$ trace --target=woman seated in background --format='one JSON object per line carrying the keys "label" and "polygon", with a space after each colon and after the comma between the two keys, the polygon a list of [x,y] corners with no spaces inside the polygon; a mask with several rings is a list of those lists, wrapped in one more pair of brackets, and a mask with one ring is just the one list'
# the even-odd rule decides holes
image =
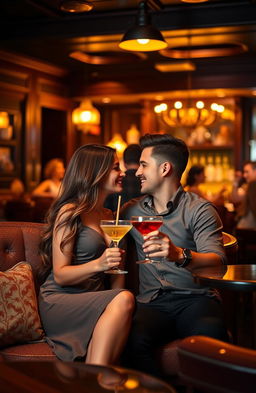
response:
{"label": "woman seated in background", "polygon": [[201,190],[200,191],[199,185],[205,182],[205,170],[203,166],[199,165],[193,165],[188,172],[186,182],[185,190],[191,192],[195,193],[201,197],[210,201],[216,205],[223,205],[224,203],[224,195],[223,195],[226,190],[224,186],[217,194],[212,197],[211,197],[205,193]]}
{"label": "woman seated in background", "polygon": [[248,183],[248,187],[246,192],[245,197],[242,203],[241,212],[240,211],[241,214],[238,220],[237,227],[238,228],[256,229],[256,181],[253,181]]}
{"label": "woman seated in background", "polygon": [[4,216],[7,221],[34,221],[34,201],[31,200],[29,195],[25,191],[25,187],[23,183],[19,178],[16,178],[11,182],[10,187],[11,199],[7,200],[4,205]]}
{"label": "woman seated in background", "polygon": [[32,196],[41,197],[49,197],[56,198],[58,194],[65,171],[64,165],[62,160],[57,158],[49,161],[47,163],[44,170],[44,176],[46,180],[42,181],[32,192]]}
{"label": "woman seated in background", "polygon": [[39,298],[39,306],[42,323],[46,333],[46,340],[51,346],[57,357],[64,361],[73,361],[78,360],[101,365],[108,365],[117,362],[124,346],[129,333],[134,306],[134,297],[131,292],[124,289],[124,275],[111,275],[111,289],[106,289],[106,276],[104,272],[123,263],[124,250],[114,247],[110,247],[111,240],[102,230],[100,226],[100,219],[113,219],[113,213],[102,206],[108,194],[122,191],[122,180],[123,174],[120,169],[115,150],[109,147],[98,145],[86,145],[79,148],[74,154],[65,173],[59,195],[52,205],[49,211],[46,228],[42,241],[41,250],[45,269],[49,274],[45,282],[41,287]]}

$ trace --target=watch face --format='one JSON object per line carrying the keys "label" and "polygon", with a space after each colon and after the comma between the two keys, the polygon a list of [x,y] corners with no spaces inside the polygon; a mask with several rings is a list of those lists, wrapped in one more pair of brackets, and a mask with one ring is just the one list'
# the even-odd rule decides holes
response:
{"label": "watch face", "polygon": [[192,255],[190,250],[188,249],[183,249],[183,255],[185,260],[190,260],[192,259]]}

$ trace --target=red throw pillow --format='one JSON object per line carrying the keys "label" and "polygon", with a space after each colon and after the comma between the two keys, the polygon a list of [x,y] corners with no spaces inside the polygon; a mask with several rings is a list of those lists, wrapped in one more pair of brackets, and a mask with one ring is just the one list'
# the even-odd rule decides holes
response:
{"label": "red throw pillow", "polygon": [[21,262],[4,272],[0,272],[0,347],[7,346],[13,344],[22,343],[35,340],[40,340],[44,335],[40,319],[38,312],[38,308],[31,266],[26,262]]}

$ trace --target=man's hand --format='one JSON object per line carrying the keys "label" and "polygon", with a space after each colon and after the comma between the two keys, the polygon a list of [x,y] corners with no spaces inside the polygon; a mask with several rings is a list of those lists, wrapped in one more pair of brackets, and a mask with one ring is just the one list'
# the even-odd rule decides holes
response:
{"label": "man's hand", "polygon": [[167,235],[159,231],[154,231],[144,236],[144,242],[142,246],[145,254],[149,254],[151,258],[156,257],[160,257],[168,259],[171,261],[176,262],[183,258],[182,248],[175,246]]}

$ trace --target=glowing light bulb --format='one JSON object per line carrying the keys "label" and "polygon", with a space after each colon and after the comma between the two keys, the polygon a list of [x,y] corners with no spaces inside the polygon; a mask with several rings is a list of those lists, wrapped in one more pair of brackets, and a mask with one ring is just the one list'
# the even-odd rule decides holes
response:
{"label": "glowing light bulb", "polygon": [[199,109],[205,108],[204,107],[204,102],[203,101],[199,101],[196,103],[196,107]]}
{"label": "glowing light bulb", "polygon": [[137,42],[142,45],[144,45],[148,44],[150,40],[148,39],[137,39]]}
{"label": "glowing light bulb", "polygon": [[92,115],[90,111],[83,111],[81,114],[81,118],[82,122],[88,122],[92,119]]}
{"label": "glowing light bulb", "polygon": [[214,111],[218,111],[218,104],[216,103],[212,103],[211,105],[211,109]]}
{"label": "glowing light bulb", "polygon": [[178,101],[177,100],[174,104],[175,109],[181,109],[183,107],[182,102]]}

